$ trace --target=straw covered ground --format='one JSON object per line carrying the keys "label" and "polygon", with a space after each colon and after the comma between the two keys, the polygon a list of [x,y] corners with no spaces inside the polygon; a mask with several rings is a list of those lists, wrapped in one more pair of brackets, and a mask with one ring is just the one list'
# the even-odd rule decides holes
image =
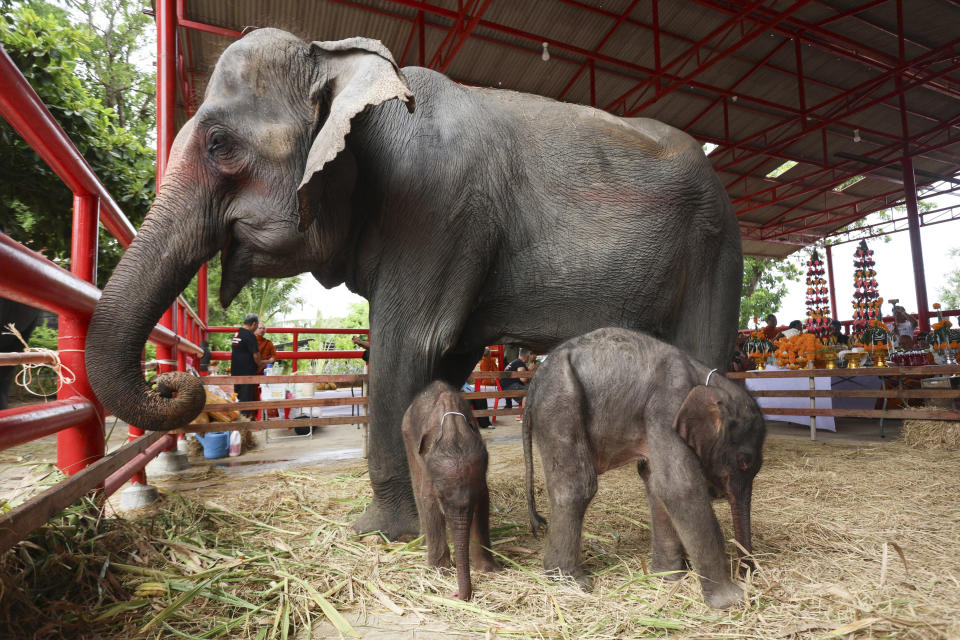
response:
{"label": "straw covered ground", "polygon": [[[521,455],[518,444],[491,446],[492,542],[506,569],[496,574],[474,574],[475,599],[467,604],[445,597],[455,590],[455,576],[424,567],[424,551],[418,541],[392,544],[376,536],[357,539],[348,526],[370,499],[363,462],[237,479],[215,476],[167,495],[158,508],[126,519],[99,518],[77,507],[0,559],[0,628],[17,638],[339,638],[574,638],[851,638],[960,639],[960,463],[955,452],[911,449],[902,444],[854,446],[770,438],[754,495],[754,544],[760,569],[751,577],[745,604],[723,612],[704,606],[696,579],[668,583],[647,573],[650,545],[645,494],[632,466],[605,475],[586,520],[585,558],[596,579],[593,593],[584,593],[570,583],[547,580],[540,569],[542,542],[529,535],[523,492]],[[728,507],[715,505],[727,538],[732,537]],[[542,512],[548,507],[540,476],[537,495]]]}

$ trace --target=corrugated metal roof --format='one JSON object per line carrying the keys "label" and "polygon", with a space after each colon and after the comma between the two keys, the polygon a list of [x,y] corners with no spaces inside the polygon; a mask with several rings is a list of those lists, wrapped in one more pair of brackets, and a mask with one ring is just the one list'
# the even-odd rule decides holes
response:
{"label": "corrugated metal roof", "polygon": [[[906,121],[918,186],[960,173],[960,3],[942,0],[914,0],[903,4],[904,64],[899,53],[897,2],[770,0],[744,14],[745,1],[684,0],[658,1],[658,23],[654,23],[652,0],[492,0],[445,72],[462,83],[523,91],[590,104],[589,58],[594,58],[596,106],[656,118],[721,145],[710,157],[741,215],[746,253],[780,256],[898,199],[903,136],[897,88],[905,85]],[[358,35],[380,39],[402,64],[430,64],[464,4],[468,14],[484,3],[475,0],[183,0],[185,18],[238,31],[247,26],[281,27],[309,40],[334,40]],[[221,35],[181,28],[196,106],[219,54],[232,40]],[[419,11],[423,11],[425,50],[421,55],[414,29]],[[800,163],[773,179],[764,176],[789,158]],[[868,176],[841,193],[834,186],[853,175]],[[543,41],[549,42],[550,62],[540,60]],[[659,83],[655,39],[658,34],[660,47]],[[798,50],[802,66],[802,84],[798,79]]]}

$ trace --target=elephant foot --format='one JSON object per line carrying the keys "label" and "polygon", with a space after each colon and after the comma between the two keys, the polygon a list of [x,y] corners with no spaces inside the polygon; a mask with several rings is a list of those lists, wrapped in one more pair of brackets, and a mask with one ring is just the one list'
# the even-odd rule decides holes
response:
{"label": "elephant foot", "polygon": [[727,608],[743,601],[744,595],[744,590],[731,581],[727,579],[720,583],[703,580],[701,583],[706,603],[712,608],[717,609]]}
{"label": "elephant foot", "polygon": [[497,572],[502,570],[501,566],[493,558],[484,556],[475,559],[471,561],[471,569],[482,572]]}
{"label": "elephant foot", "polygon": [[556,580],[567,579],[573,579],[582,590],[586,592],[591,592],[593,588],[593,580],[586,572],[579,568],[571,571],[563,570],[557,567],[551,569],[547,569],[548,577]]}
{"label": "elephant foot", "polygon": [[652,565],[652,571],[656,574],[662,574],[661,579],[668,581],[678,581],[684,578],[690,569],[688,562],[682,557],[674,561],[665,562],[654,559]]}
{"label": "elephant foot", "polygon": [[354,524],[353,528],[359,535],[379,531],[392,541],[411,540],[420,535],[420,523],[415,504],[411,499],[409,505],[399,505],[392,508],[384,508],[375,500]]}

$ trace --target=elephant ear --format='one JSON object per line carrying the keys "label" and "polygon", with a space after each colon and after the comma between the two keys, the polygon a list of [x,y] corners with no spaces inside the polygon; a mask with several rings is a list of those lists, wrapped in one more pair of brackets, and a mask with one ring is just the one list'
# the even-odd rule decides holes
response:
{"label": "elephant ear", "polygon": [[723,435],[724,425],[721,399],[715,389],[702,385],[697,385],[690,390],[680,408],[674,422],[674,428],[677,432],[698,454],[702,459],[704,450],[709,447],[709,443],[715,442]]}
{"label": "elephant ear", "polygon": [[325,167],[345,148],[345,138],[351,128],[351,120],[368,106],[375,106],[392,99],[400,99],[412,114],[415,105],[414,98],[403,75],[388,49],[378,40],[357,37],[339,41],[311,43],[311,54],[321,59],[324,65],[321,76],[311,89],[311,98],[318,103],[325,93],[329,98],[329,111],[322,127],[314,139],[309,152],[304,173],[298,189],[300,216],[299,229],[304,231],[313,220],[313,211],[308,200],[309,186]]}

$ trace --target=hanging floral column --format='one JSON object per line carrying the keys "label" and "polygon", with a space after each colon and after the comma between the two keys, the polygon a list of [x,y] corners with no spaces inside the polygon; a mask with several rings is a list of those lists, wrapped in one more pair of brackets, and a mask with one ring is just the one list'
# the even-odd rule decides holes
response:
{"label": "hanging floral column", "polygon": [[828,292],[823,262],[816,250],[814,250],[811,257],[807,262],[808,269],[806,278],[807,290],[806,302],[807,310],[807,317],[804,327],[805,331],[816,335],[822,338],[830,333],[830,319],[825,306],[828,302]]}
{"label": "hanging floral column", "polygon": [[883,300],[878,294],[878,287],[876,279],[875,263],[872,250],[868,248],[866,242],[862,240],[854,255],[854,299],[853,344],[863,347],[870,354],[876,366],[886,366],[884,360],[892,346],[889,330],[882,321],[881,307]]}
{"label": "hanging floral column", "polygon": [[875,266],[875,262],[873,258],[873,250],[868,248],[866,241],[862,239],[854,255],[854,295],[853,306],[854,310],[852,327],[855,334],[861,334],[872,325],[874,320],[880,322],[881,316],[880,308],[883,300],[878,295]]}

